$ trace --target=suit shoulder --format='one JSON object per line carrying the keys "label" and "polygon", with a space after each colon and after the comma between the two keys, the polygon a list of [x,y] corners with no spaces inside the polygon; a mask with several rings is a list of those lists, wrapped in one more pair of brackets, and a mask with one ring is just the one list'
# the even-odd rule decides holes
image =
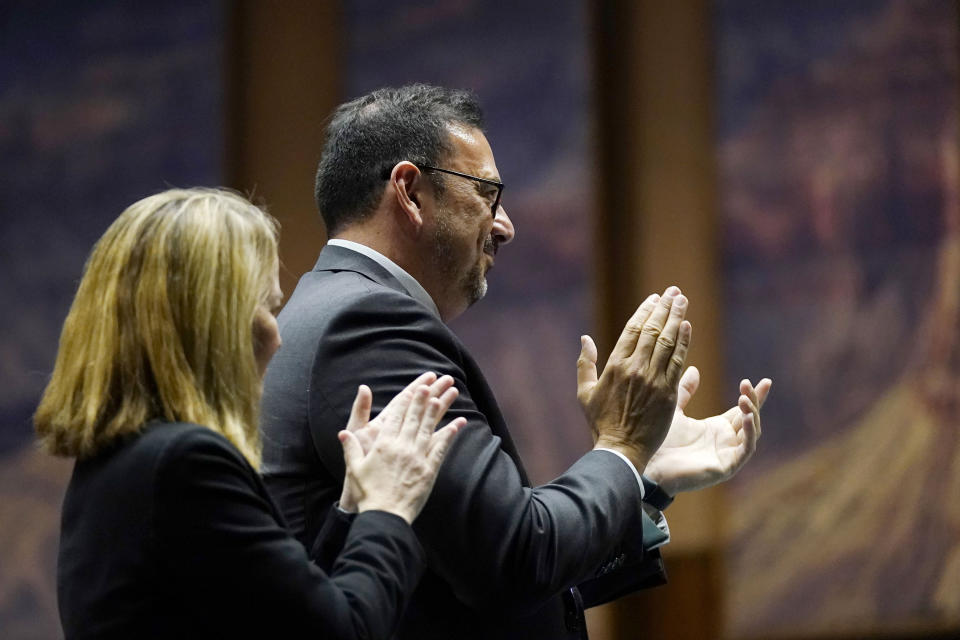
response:
{"label": "suit shoulder", "polygon": [[429,309],[408,294],[396,291],[388,287],[378,286],[348,300],[339,308],[338,313],[356,318],[363,317],[373,324],[402,325],[415,325],[422,329],[438,330],[443,333],[450,332],[445,324]]}
{"label": "suit shoulder", "polygon": [[289,356],[291,349],[301,354],[313,353],[325,347],[322,343],[334,336],[357,335],[358,330],[363,333],[382,329],[390,331],[409,331],[420,335],[420,339],[440,339],[459,346],[459,342],[447,326],[425,305],[408,294],[372,280],[359,273],[345,271],[333,273],[312,273],[313,278],[304,277],[278,318],[284,347],[278,355],[283,359],[285,349]]}
{"label": "suit shoulder", "polygon": [[432,315],[430,311],[407,293],[378,282],[360,273],[346,270],[333,272],[310,272],[302,277],[286,308],[296,309],[301,306],[312,306],[322,309],[332,310],[381,305]]}

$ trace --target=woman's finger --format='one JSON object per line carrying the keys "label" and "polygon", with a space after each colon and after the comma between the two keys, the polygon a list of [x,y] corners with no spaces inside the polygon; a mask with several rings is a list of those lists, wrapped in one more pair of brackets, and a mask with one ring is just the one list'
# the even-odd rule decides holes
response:
{"label": "woman's finger", "polygon": [[415,440],[419,431],[420,425],[426,411],[429,401],[430,388],[425,385],[421,385],[416,389],[405,414],[398,437],[409,440]]}
{"label": "woman's finger", "polygon": [[369,387],[365,385],[360,385],[353,403],[350,416],[346,428],[348,431],[353,432],[361,428],[369,422],[371,408],[372,406],[372,393]]}
{"label": "woman's finger", "polygon": [[343,450],[345,465],[348,474],[358,466],[364,457],[362,448],[355,435],[345,429],[338,433],[338,438],[342,446]]}
{"label": "woman's finger", "polygon": [[418,447],[424,451],[426,450],[426,443],[433,432],[436,425],[442,417],[443,413],[439,398],[429,398],[425,411],[418,427],[416,438]]}
{"label": "woman's finger", "polygon": [[419,445],[425,447],[439,422],[445,414],[459,394],[459,391],[454,387],[450,387],[439,397],[430,399],[427,409],[421,421],[417,439]]}
{"label": "woman's finger", "polygon": [[457,434],[466,424],[466,419],[461,417],[456,419],[434,433],[431,438],[427,454],[428,461],[434,473],[438,471],[445,457],[454,438]]}
{"label": "woman's finger", "polygon": [[397,430],[399,429],[405,414],[413,397],[415,389],[422,385],[432,385],[437,379],[436,373],[428,371],[421,374],[393,398],[390,401],[377,417],[377,419],[385,424],[389,423]]}
{"label": "woman's finger", "polygon": [[430,385],[430,391],[429,396],[430,398],[439,397],[447,390],[454,385],[454,380],[452,376],[448,375],[445,375],[440,377]]}
{"label": "woman's finger", "polygon": [[[441,414],[437,418],[437,423],[445,412],[448,410],[459,394],[459,389],[452,387],[448,389],[438,398]],[[436,425],[436,421],[431,429],[431,432]]]}

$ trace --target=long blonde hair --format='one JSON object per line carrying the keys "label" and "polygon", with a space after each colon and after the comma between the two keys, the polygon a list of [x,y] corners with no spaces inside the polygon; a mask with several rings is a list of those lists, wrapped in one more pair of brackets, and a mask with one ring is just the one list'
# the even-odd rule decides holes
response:
{"label": "long blonde hair", "polygon": [[62,332],[54,370],[33,420],[43,447],[52,454],[84,458],[99,452],[119,438],[139,432],[150,419],[198,423],[218,431],[231,441],[255,468],[259,468],[261,447],[257,427],[260,383],[253,347],[252,324],[257,306],[265,302],[277,265],[277,225],[273,219],[235,192],[213,189],[173,189],[142,199],[125,210],[94,246]]}

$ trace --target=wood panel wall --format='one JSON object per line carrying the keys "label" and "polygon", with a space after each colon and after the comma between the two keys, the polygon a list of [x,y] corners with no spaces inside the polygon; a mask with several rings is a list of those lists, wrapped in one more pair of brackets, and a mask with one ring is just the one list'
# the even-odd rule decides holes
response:
{"label": "wood panel wall", "polygon": [[[601,352],[607,352],[636,305],[648,294],[676,283],[690,298],[689,318],[695,328],[688,363],[699,366],[703,383],[689,410],[695,416],[714,414],[736,399],[736,390],[723,389],[722,338],[723,307],[720,291],[713,124],[711,5],[705,0],[670,3],[653,0],[609,0],[592,4],[597,138],[597,221],[595,254],[597,258],[597,324],[601,329]],[[702,639],[721,637],[723,604],[723,577],[721,543],[724,491],[719,488],[680,496],[667,512],[673,540],[664,550],[670,582],[664,587],[632,596],[591,614],[596,633],[591,638]]]}
{"label": "wood panel wall", "polygon": [[339,2],[331,0],[243,0],[227,3],[226,72],[227,80],[225,150],[226,184],[264,203],[280,224],[281,288],[288,297],[301,274],[311,269],[326,238],[313,197],[313,180],[321,149],[323,127],[329,114],[341,101],[343,45]]}

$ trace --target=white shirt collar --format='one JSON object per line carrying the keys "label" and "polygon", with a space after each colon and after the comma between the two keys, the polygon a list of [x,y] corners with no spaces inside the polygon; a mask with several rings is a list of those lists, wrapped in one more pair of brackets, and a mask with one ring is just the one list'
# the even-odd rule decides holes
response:
{"label": "white shirt collar", "polygon": [[375,250],[363,244],[343,239],[329,239],[328,244],[345,248],[362,254],[372,259],[382,266],[397,279],[411,297],[420,302],[440,320],[440,315],[437,306],[429,294],[415,278],[387,257]]}

